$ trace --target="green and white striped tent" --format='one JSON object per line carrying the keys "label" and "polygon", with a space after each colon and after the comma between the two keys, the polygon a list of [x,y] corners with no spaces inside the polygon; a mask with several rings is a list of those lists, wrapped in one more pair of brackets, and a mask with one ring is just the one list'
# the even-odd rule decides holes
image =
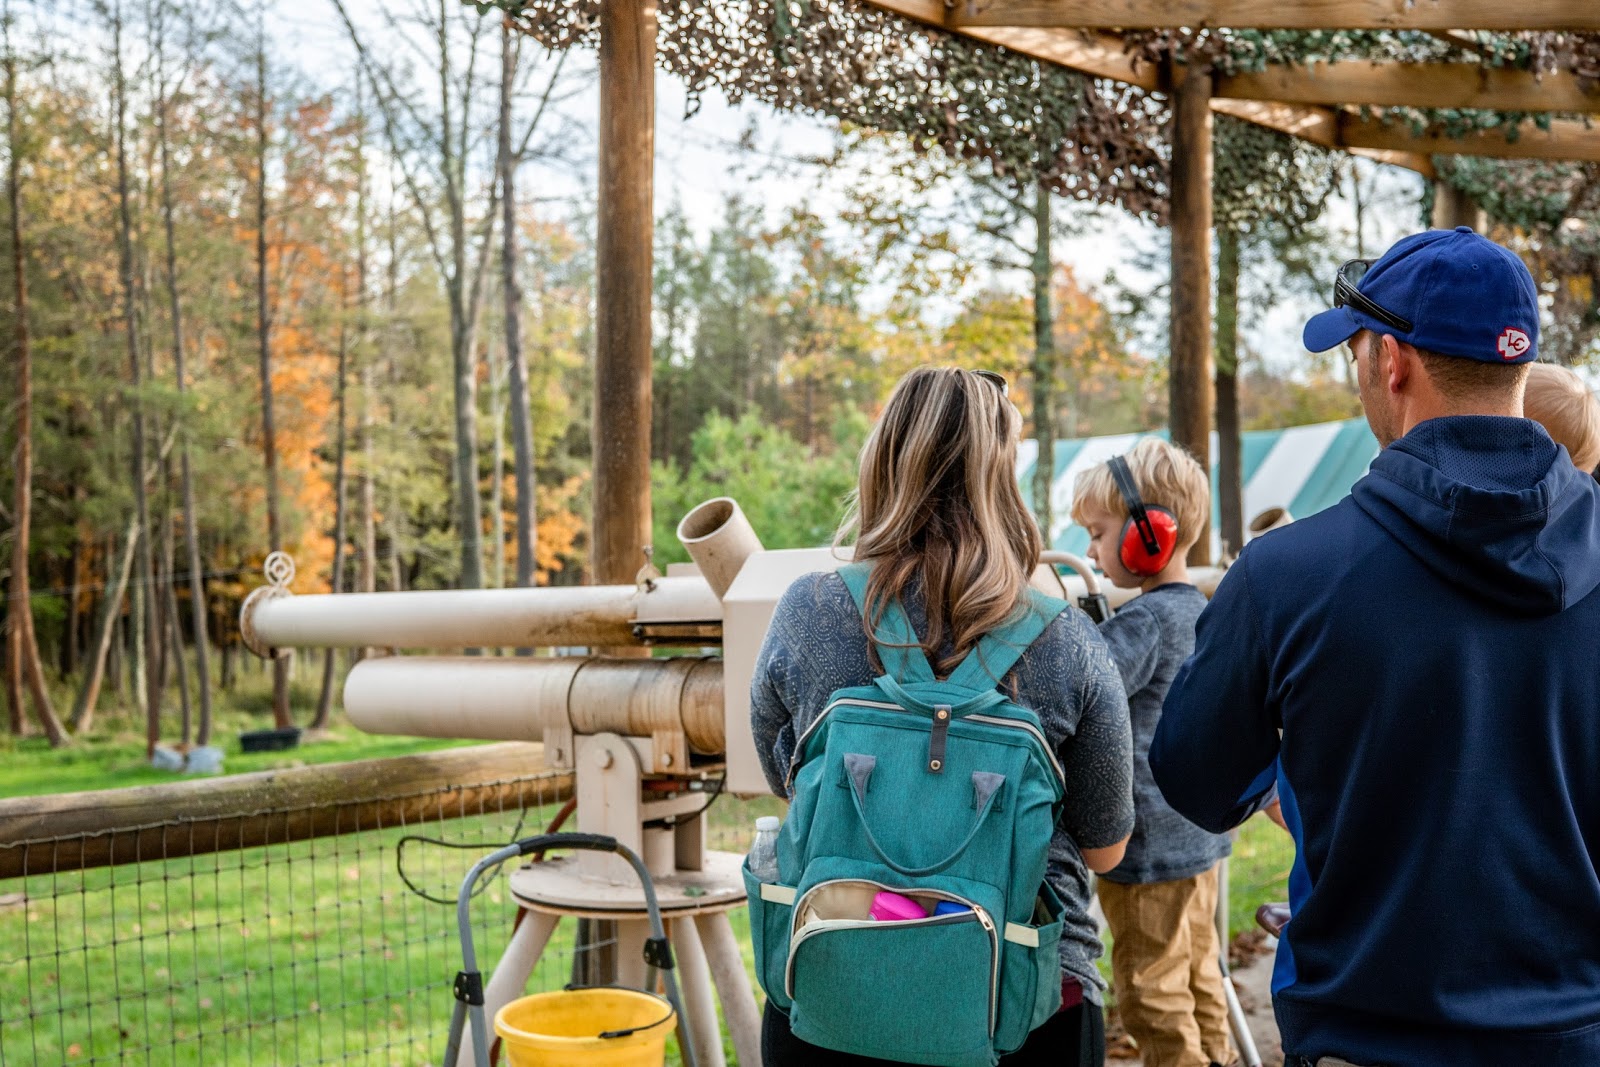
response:
{"label": "green and white striped tent", "polygon": [[[1270,507],[1285,507],[1294,518],[1304,518],[1338,502],[1365,473],[1380,449],[1363,417],[1344,421],[1244,433],[1242,459],[1244,486],[1243,512],[1246,522]],[[1168,437],[1168,430],[1148,434],[1127,434],[1058,441],[1055,447],[1055,474],[1052,488],[1053,524],[1051,541],[1054,548],[1079,554],[1087,549],[1088,533],[1071,521],[1070,512],[1074,482],[1079,473],[1128,450],[1142,436]],[[1036,440],[1024,440],[1018,457],[1022,491],[1031,504],[1033,475],[1038,450]],[[1213,557],[1220,553],[1220,514],[1217,499],[1217,472],[1214,465],[1211,471],[1213,502]],[[1217,456],[1217,437],[1212,434],[1211,454]]]}

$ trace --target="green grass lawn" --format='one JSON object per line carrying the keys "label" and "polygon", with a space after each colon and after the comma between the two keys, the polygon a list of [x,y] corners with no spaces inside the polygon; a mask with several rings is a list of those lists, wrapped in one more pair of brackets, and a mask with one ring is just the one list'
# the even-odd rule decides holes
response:
{"label": "green grass lawn", "polygon": [[[0,735],[0,798],[164,783],[188,778],[185,774],[156,770],[145,760],[145,725],[135,708],[117,702],[107,686],[91,734],[74,738],[68,746],[53,750],[41,735],[20,739]],[[214,689],[215,722],[212,743],[225,750],[224,772],[235,773],[402,755],[469,744],[463,741],[375,736],[353,729],[336,709],[328,732],[290,751],[246,754],[240,751],[238,737],[241,732],[272,727],[270,677],[247,664],[232,692]],[[296,723],[308,723],[315,709],[321,669],[320,663],[303,665],[291,689],[291,710]],[[168,694],[163,709],[163,743],[174,744],[179,738],[178,699],[175,690]],[[59,713],[64,716],[71,706],[72,694],[63,687],[53,694]]]}

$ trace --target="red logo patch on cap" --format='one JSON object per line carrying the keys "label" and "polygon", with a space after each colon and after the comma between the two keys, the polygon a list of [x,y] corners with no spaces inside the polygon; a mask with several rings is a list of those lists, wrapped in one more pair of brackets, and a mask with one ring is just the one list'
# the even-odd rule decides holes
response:
{"label": "red logo patch on cap", "polygon": [[1514,327],[1506,327],[1498,338],[1497,349],[1503,359],[1508,361],[1515,360],[1526,354],[1531,346],[1531,339],[1527,333]]}

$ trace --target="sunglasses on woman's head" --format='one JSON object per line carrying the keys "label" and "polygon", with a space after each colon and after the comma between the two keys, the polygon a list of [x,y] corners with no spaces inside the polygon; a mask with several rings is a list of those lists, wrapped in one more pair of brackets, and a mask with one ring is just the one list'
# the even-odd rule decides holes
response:
{"label": "sunglasses on woman's head", "polygon": [[1000,392],[1002,396],[1008,396],[1008,383],[1005,377],[995,372],[987,370],[976,370],[971,373],[994,385]]}
{"label": "sunglasses on woman's head", "polygon": [[1333,303],[1335,308],[1352,307],[1398,331],[1408,333],[1414,329],[1413,323],[1383,307],[1358,290],[1358,284],[1373,264],[1371,260],[1355,259],[1341,265],[1336,276]]}

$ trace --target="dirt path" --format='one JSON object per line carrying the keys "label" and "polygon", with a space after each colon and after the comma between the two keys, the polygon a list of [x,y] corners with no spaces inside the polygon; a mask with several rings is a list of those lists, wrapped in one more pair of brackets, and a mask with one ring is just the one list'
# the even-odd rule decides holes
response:
{"label": "dirt path", "polygon": [[1283,1057],[1278,1030],[1272,1008],[1270,994],[1270,983],[1274,957],[1270,951],[1260,951],[1247,962],[1235,967],[1233,974],[1236,991],[1248,1018],[1250,1027],[1260,1053],[1263,1067],[1282,1067]]}

